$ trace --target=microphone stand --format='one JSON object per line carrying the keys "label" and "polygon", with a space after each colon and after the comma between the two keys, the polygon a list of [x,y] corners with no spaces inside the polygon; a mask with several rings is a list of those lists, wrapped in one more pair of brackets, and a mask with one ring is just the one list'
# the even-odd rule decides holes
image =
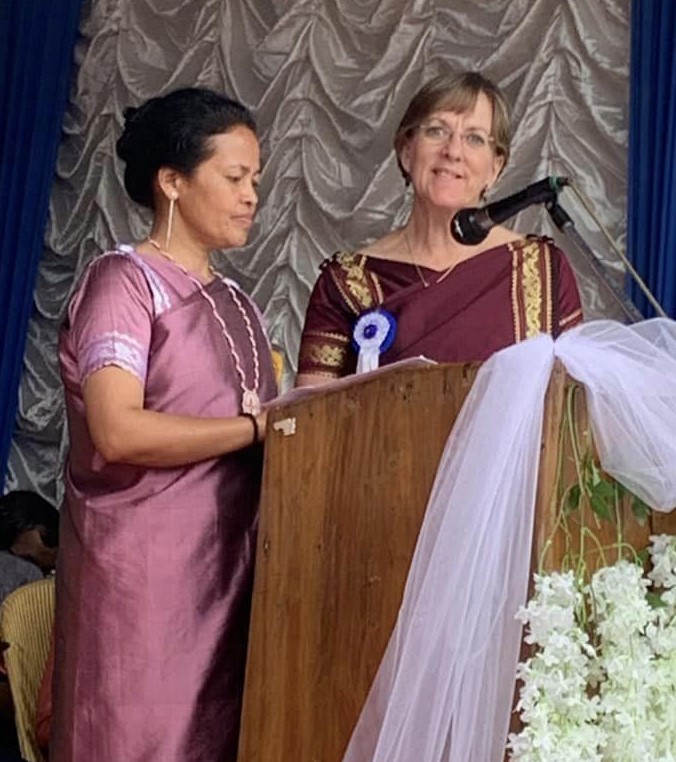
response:
{"label": "microphone stand", "polygon": [[619,306],[630,323],[640,322],[644,319],[643,315],[625,293],[619,288],[608,274],[605,266],[596,256],[577,230],[572,219],[556,200],[544,204],[552,220],[559,230],[572,240],[592,269],[594,273],[607,288],[614,300]]}

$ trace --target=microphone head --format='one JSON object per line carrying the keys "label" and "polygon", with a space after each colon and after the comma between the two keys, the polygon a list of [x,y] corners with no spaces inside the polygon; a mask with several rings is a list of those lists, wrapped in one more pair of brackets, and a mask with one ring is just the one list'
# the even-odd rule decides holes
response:
{"label": "microphone head", "polygon": [[492,221],[488,218],[485,210],[478,208],[468,208],[458,211],[451,220],[450,228],[453,238],[458,242],[465,245],[476,245],[485,240],[492,225]]}

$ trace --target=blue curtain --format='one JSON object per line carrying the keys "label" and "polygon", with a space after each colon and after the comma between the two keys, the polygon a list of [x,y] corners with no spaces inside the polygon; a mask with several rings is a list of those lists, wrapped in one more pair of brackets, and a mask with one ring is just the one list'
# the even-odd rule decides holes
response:
{"label": "blue curtain", "polygon": [[[628,224],[628,254],[634,265],[670,317],[676,317],[676,3],[672,0],[633,0],[631,12],[632,35],[631,43],[629,165]],[[635,284],[632,288],[632,295],[637,305],[646,317],[655,314]]]}
{"label": "blue curtain", "polygon": [[50,191],[73,64],[73,50],[76,37],[82,0],[0,0],[0,493],[4,479],[9,448],[13,431],[27,329],[33,303],[33,291],[41,252]]}

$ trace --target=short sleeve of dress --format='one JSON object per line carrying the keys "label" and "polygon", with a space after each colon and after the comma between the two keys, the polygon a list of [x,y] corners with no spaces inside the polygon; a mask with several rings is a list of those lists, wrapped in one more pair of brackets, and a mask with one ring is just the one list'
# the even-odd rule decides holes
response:
{"label": "short sleeve of dress", "polygon": [[330,378],[338,378],[354,371],[353,353],[349,351],[353,324],[355,317],[342,297],[331,274],[331,269],[336,264],[331,260],[327,260],[312,291],[307,310],[302,334],[298,365],[298,373],[319,375]]}
{"label": "short sleeve of dress", "polygon": [[558,333],[565,331],[583,322],[583,314],[579,292],[573,270],[566,256],[562,251],[558,249],[558,275],[557,280],[558,286],[557,301]]}
{"label": "short sleeve of dress", "polygon": [[147,281],[141,267],[124,254],[104,254],[93,262],[86,271],[69,305],[67,327],[81,385],[95,372],[106,366],[116,366],[131,373],[145,385],[153,317],[153,298]]}

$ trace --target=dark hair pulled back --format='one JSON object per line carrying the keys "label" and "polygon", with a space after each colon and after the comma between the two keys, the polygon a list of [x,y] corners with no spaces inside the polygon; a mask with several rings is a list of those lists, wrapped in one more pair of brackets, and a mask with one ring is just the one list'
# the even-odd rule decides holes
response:
{"label": "dark hair pulled back", "polygon": [[150,209],[154,208],[153,182],[160,167],[170,167],[188,176],[213,153],[208,142],[211,136],[228,132],[238,126],[245,126],[255,133],[256,127],[253,117],[244,105],[208,89],[200,88],[187,88],[174,91],[163,96],[150,99],[137,108],[128,108],[124,110],[125,123],[124,130],[116,145],[117,155],[125,162],[124,179],[125,189],[132,200]]}
{"label": "dark hair pulled back", "polygon": [[44,544],[49,547],[57,547],[59,536],[59,513],[53,505],[36,493],[29,491],[18,490],[0,496],[0,550],[9,551],[23,532],[40,527]]}

